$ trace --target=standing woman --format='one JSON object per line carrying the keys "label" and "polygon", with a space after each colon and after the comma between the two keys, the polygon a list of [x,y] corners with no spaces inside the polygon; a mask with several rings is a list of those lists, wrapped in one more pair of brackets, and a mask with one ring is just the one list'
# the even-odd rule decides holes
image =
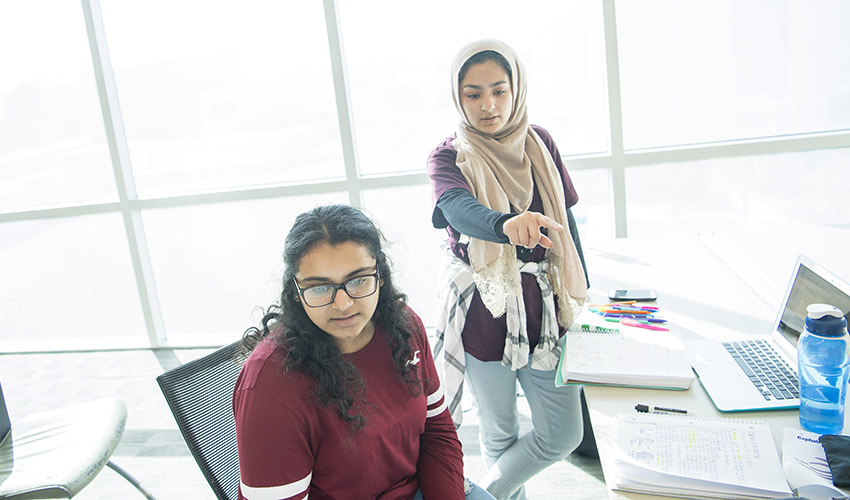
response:
{"label": "standing woman", "polygon": [[489,494],[475,486],[465,495],[461,446],[443,399],[443,395],[421,319],[404,303],[405,297],[395,288],[380,232],[362,212],[348,205],[320,206],[298,216],[285,241],[283,287],[280,299],[262,319],[262,327],[248,329],[242,342],[251,352],[237,380],[233,398],[241,478],[239,498],[251,500],[284,499],[337,500],[492,499]]}
{"label": "standing woman", "polygon": [[[434,205],[432,222],[436,228],[447,228],[450,257],[442,279],[435,352],[441,364],[448,405],[456,425],[460,425],[464,371],[480,416],[479,436],[489,473],[478,483],[499,499],[525,499],[524,482],[548,466],[566,457],[580,442],[583,436],[579,387],[555,387],[555,375],[564,333],[584,305],[588,284],[575,223],[569,208],[577,202],[577,196],[551,135],[541,127],[530,125],[526,108],[527,83],[524,68],[511,47],[497,40],[481,40],[462,48],[454,60],[451,77],[454,102],[461,118],[456,133],[443,141],[429,156],[427,168],[432,184]],[[520,437],[516,395],[517,380],[522,387],[531,410],[533,429]]]}

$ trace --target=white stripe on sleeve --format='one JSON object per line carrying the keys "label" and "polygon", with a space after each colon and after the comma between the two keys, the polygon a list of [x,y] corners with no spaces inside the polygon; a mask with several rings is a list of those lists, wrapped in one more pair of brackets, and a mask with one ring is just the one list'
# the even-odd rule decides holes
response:
{"label": "white stripe on sleeve", "polygon": [[437,408],[431,410],[427,410],[426,413],[426,418],[430,418],[438,415],[442,413],[447,407],[447,402],[444,398],[442,402]]}
{"label": "white stripe on sleeve", "polygon": [[[247,486],[244,482],[240,482],[241,491],[244,497],[248,500],[278,500],[284,498],[289,498],[295,495],[306,492],[311,481],[312,471],[306,477],[291,483],[277,486],[263,487],[255,487]],[[303,498],[306,500],[307,496]]]}
{"label": "white stripe on sleeve", "polygon": [[427,400],[427,405],[429,406],[434,404],[444,397],[444,390],[441,384],[434,392],[428,395]]}

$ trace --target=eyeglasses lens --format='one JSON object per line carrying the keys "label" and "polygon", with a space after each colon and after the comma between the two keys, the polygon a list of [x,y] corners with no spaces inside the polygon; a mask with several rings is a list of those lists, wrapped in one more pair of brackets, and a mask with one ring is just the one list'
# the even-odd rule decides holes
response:
{"label": "eyeglasses lens", "polygon": [[302,295],[307,305],[314,307],[318,307],[330,304],[335,298],[337,290],[341,288],[353,299],[364,298],[374,293],[377,289],[377,284],[378,280],[376,275],[371,275],[354,278],[340,285],[323,285],[311,287],[302,290]]}

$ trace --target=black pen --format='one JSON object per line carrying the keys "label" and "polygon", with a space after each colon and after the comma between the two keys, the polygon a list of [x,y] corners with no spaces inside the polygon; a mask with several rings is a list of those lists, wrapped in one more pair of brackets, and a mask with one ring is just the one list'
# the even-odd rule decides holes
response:
{"label": "black pen", "polygon": [[636,404],[635,409],[636,411],[646,413],[660,413],[678,415],[692,415],[695,413],[687,410],[664,407],[661,407],[649,405]]}

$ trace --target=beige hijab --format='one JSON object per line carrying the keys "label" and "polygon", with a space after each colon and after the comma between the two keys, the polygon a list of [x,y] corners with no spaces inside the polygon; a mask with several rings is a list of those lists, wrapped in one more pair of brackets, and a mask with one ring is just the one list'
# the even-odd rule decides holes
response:
{"label": "beige hijab", "polygon": [[[452,93],[455,105],[461,116],[454,145],[457,152],[456,164],[465,177],[478,201],[493,210],[507,213],[512,211],[523,212],[530,207],[535,180],[543,205],[543,214],[563,225],[564,231],[549,231],[548,235],[555,245],[547,251],[548,274],[553,290],[558,296],[560,309],[558,323],[565,327],[572,323],[586,297],[586,283],[583,269],[568,226],[562,180],[550,154],[542,140],[529,124],[526,106],[527,83],[524,67],[511,47],[498,40],[487,39],[474,42],[461,49],[454,60],[452,70]],[[512,112],[504,128],[495,134],[488,134],[475,129],[465,115],[459,96],[459,73],[462,66],[471,56],[486,50],[492,50],[504,56],[511,66]],[[475,281],[483,301],[495,318],[505,313],[506,295],[522,296],[514,246],[470,238],[468,250]]]}

